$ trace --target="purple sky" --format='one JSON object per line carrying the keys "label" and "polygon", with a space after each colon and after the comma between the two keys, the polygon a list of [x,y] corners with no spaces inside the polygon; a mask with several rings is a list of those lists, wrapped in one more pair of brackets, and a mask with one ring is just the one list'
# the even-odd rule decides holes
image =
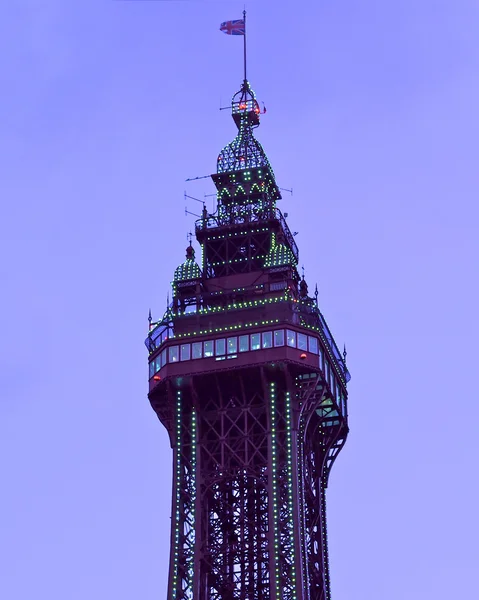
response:
{"label": "purple sky", "polygon": [[[156,319],[162,314],[174,268],[183,260],[187,233],[193,226],[193,217],[185,218],[183,192],[199,197],[214,190],[209,180],[185,184],[185,179],[214,172],[218,151],[235,136],[235,126],[225,107],[243,79],[241,40],[218,32],[220,21],[241,17],[243,2],[118,2],[111,0],[17,0],[4,4],[0,26],[0,195],[1,309],[0,324],[0,597],[10,600],[165,599],[169,546],[171,456],[166,434],[147,402],[147,352],[143,345],[150,305]],[[320,305],[340,346],[346,341],[350,371],[350,437],[332,472],[328,497],[333,600],[446,600],[475,597],[478,563],[478,395],[476,391],[478,320],[479,5],[476,0],[324,0],[292,2],[249,1],[249,80],[268,110],[257,134],[270,158],[280,186],[295,189],[279,203],[296,236],[310,289],[318,282]]]}

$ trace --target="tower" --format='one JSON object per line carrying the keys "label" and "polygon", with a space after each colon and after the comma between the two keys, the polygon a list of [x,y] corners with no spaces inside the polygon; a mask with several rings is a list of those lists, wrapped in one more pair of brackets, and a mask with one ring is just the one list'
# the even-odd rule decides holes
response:
{"label": "tower", "polygon": [[331,467],[347,437],[347,394],[348,370],[323,316],[304,279],[298,275],[298,248],[283,215],[276,205],[281,196],[271,165],[253,130],[259,126],[261,109],[246,78],[232,101],[232,115],[239,133],[218,155],[217,172],[211,176],[217,190],[217,208],[211,215],[205,208],[195,227],[196,238],[202,248],[201,266],[190,243],[185,260],[174,272],[173,299],[161,321],[151,325],[146,344],[149,351],[149,401],[167,430],[173,451],[173,488],[168,600],[326,600],[330,598],[325,493]]}

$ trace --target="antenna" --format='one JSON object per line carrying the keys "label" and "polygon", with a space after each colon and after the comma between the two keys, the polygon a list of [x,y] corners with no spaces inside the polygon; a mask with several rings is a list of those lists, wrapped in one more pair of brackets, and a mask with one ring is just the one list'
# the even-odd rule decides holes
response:
{"label": "antenna", "polygon": [[186,206],[185,209],[185,216],[190,215],[192,215],[196,217],[201,218],[201,216],[196,213],[189,211]]}
{"label": "antenna", "polygon": [[196,201],[202,204],[204,204],[204,201],[189,195],[188,195],[185,190],[184,195],[185,200],[187,199],[191,199]]}
{"label": "antenna", "polygon": [[[185,202],[189,199],[193,200],[200,203],[205,207],[205,203],[204,201],[192,196],[187,194],[185,190],[184,195]],[[189,214],[197,217],[200,218],[200,215],[188,210],[187,206],[185,206],[185,217]]]}
{"label": "antenna", "polygon": [[188,182],[197,180],[202,179],[209,178],[212,176],[210,175],[206,175],[204,176],[200,176],[186,179],[185,182]]}
{"label": "antenna", "polygon": [[282,188],[280,187],[279,189],[286,192],[290,193],[291,197],[293,194],[293,189],[291,188],[292,189]]}

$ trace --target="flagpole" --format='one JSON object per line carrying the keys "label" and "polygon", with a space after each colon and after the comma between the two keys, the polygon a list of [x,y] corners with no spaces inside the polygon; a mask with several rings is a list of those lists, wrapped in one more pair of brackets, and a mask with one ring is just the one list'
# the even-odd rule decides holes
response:
{"label": "flagpole", "polygon": [[247,81],[246,66],[246,18],[246,10],[243,11],[244,25],[244,79],[245,83]]}

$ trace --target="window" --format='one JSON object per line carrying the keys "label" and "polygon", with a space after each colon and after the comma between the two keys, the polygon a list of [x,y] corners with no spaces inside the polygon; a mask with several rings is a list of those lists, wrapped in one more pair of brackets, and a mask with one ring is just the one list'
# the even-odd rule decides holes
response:
{"label": "window", "polygon": [[213,347],[214,349],[213,342],[214,341],[205,341],[204,344],[204,357],[212,357],[214,354]]}
{"label": "window", "polygon": [[179,346],[175,345],[177,346],[171,346],[169,349],[169,355],[168,359],[170,363],[173,362],[177,362],[179,359]]}
{"label": "window", "polygon": [[317,338],[310,336],[308,336],[309,346],[309,351],[314,354],[318,354],[318,342]]}
{"label": "window", "polygon": [[215,340],[215,352],[216,356],[218,356],[225,355],[226,351],[226,341],[223,337],[223,339],[219,339]]}
{"label": "window", "polygon": [[331,369],[331,391],[333,395],[335,395],[336,387],[335,376]]}
{"label": "window", "polygon": [[165,349],[161,352],[160,357],[160,363],[161,367],[165,366],[167,363],[167,350]]}
{"label": "window", "polygon": [[325,362],[326,380],[328,383],[329,385],[330,377],[330,365],[328,361],[326,360]]}
{"label": "window", "polygon": [[286,330],[287,341],[287,345],[291,347],[296,347],[296,334],[295,332],[290,330]]}
{"label": "window", "polygon": [[192,344],[192,359],[198,359],[202,358],[202,342],[197,342]]}
{"label": "window", "polygon": [[250,337],[251,346],[251,350],[259,350],[261,346],[260,339],[261,335],[258,333],[255,334],[251,334]]}
{"label": "window", "polygon": [[237,337],[232,337],[227,339],[227,353],[229,354],[233,354],[237,353],[237,349],[238,341]]}
{"label": "window", "polygon": [[189,344],[182,344],[180,347],[180,360],[183,361],[190,360],[191,354],[191,345]]}
{"label": "window", "polygon": [[319,366],[324,372],[324,355],[321,347],[319,347]]}
{"label": "window", "polygon": [[244,335],[239,337],[239,352],[244,352],[249,350],[249,337],[248,335]]}
{"label": "window", "polygon": [[298,332],[297,337],[297,345],[298,349],[303,350],[308,350],[308,344],[307,335]]}
{"label": "window", "polygon": [[274,345],[275,347],[284,346],[284,330],[276,330],[278,331],[274,331]]}
{"label": "window", "polygon": [[163,365],[161,361],[161,354],[157,356],[155,361],[155,373],[158,372]]}
{"label": "window", "polygon": [[264,332],[262,335],[262,347],[265,348],[271,348],[273,344],[273,335],[271,331],[269,332]]}
{"label": "window", "polygon": [[153,377],[153,376],[155,373],[155,361],[153,361],[149,363],[149,378]]}

